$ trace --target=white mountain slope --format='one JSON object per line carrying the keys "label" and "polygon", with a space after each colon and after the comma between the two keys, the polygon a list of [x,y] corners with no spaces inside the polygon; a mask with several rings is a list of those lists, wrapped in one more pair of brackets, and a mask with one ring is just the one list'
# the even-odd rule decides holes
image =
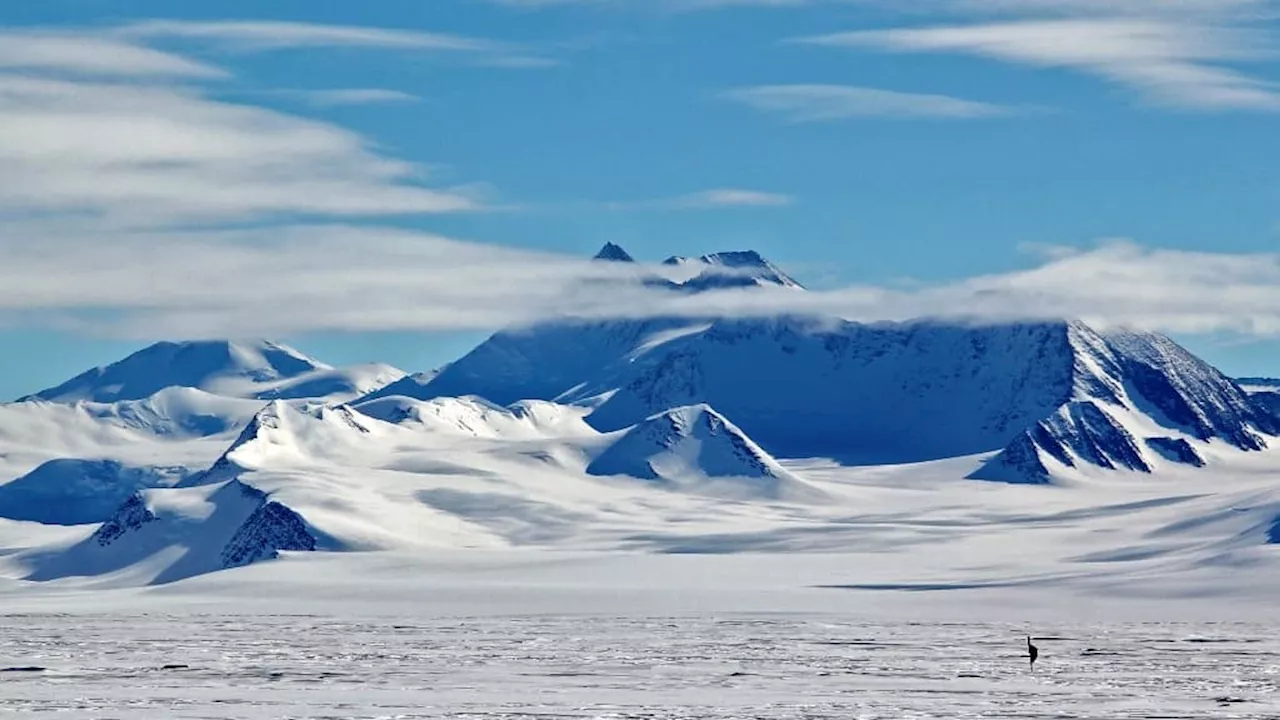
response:
{"label": "white mountain slope", "polygon": [[429,384],[440,373],[442,369],[427,371],[404,375],[396,379],[366,393],[343,400],[345,402],[369,400],[384,397],[402,396],[407,397],[418,397],[423,395],[422,388]]}
{"label": "white mountain slope", "polygon": [[61,385],[24,398],[69,403],[84,401],[104,403],[125,400],[141,400],[169,387],[185,387],[233,397],[253,397],[257,389],[308,373],[332,368],[287,346],[263,341],[248,343],[225,341],[193,341],[179,343],[163,342],[152,345],[108,366],[91,369]]}
{"label": "white mountain slope", "polygon": [[158,584],[277,557],[282,551],[309,551],[317,549],[317,536],[296,513],[250,485],[234,480],[222,484],[175,490],[141,491],[130,496],[107,521],[89,536],[67,547],[48,549],[30,554],[24,559],[30,570],[26,580],[41,581],[80,576],[107,576],[121,573],[132,580]]}
{"label": "white mountain slope", "polygon": [[[617,431],[670,408],[702,403],[715,407],[774,456],[797,458],[826,456],[857,464],[914,462],[997,451],[1074,401],[1126,408],[1153,425],[1134,441],[1138,468],[1174,459],[1197,462],[1185,445],[1215,441],[1251,451],[1280,428],[1274,417],[1229,380],[1162,336],[1120,332],[1103,335],[1079,323],[1058,322],[963,325],[928,322],[874,325],[796,318],[725,320],[682,328],[652,324],[559,326],[520,334],[503,333],[452,366],[447,389],[490,397],[545,397],[555,392],[559,401],[595,406],[588,422],[603,432]],[[1060,434],[1068,438],[1103,431],[1098,413],[1085,409],[1066,414]],[[592,350],[564,364],[557,361],[557,353],[573,346]],[[1082,450],[1080,462],[1115,466],[1106,456]],[[519,367],[528,367],[532,382],[523,385]],[[495,379],[495,365],[510,371]]]}
{"label": "white mountain slope", "polygon": [[[119,425],[164,438],[174,438],[212,436],[241,428],[262,406],[262,401],[214,394],[195,388],[170,386],[140,400],[126,400],[108,403],[83,401],[76,402],[72,406],[90,416],[109,424]],[[18,411],[25,405],[48,402],[29,400],[9,406]]]}
{"label": "white mountain slope", "polygon": [[[341,368],[322,368],[274,382],[255,384],[253,397],[263,400],[312,400],[331,404],[347,402],[377,391],[409,377],[404,371],[386,364],[371,363]],[[423,374],[412,376],[421,380]]]}
{"label": "white mountain slope", "polygon": [[593,475],[621,475],[655,481],[674,489],[720,492],[743,498],[767,498],[816,499],[822,496],[785,469],[733,424],[707,405],[696,405],[668,410],[648,418],[624,432],[591,462],[586,471]]}
{"label": "white mountain slope", "polygon": [[133,467],[111,459],[86,460],[66,458],[50,460],[23,476],[0,485],[0,517],[48,524],[75,525],[102,522],[110,518],[127,498],[143,489],[174,486],[181,481],[186,472],[185,467]]}
{"label": "white mountain slope", "polygon": [[[156,432],[152,418],[135,415],[141,408],[131,402],[110,405],[86,403],[71,405],[43,402],[0,404],[0,517],[43,517],[84,518],[85,522],[101,521],[114,507],[85,514],[86,508],[55,507],[117,477],[126,488],[109,495],[116,504],[144,478],[143,486],[168,483],[194,468],[207,467],[225,448],[232,438],[229,434],[205,436]],[[250,419],[260,402],[222,399],[237,406],[235,413]],[[42,510],[32,510],[21,497],[41,499]],[[160,395],[175,394],[175,388]],[[201,414],[211,410],[202,406]]]}
{"label": "white mountain slope", "polygon": [[92,369],[58,386],[24,397],[19,401],[45,401],[71,404],[81,402],[99,405],[146,401],[167,390],[178,389],[197,390],[216,397],[244,399],[309,399],[328,402],[344,402],[377,390],[404,377],[406,373],[389,365],[374,363],[343,368],[334,368],[285,345],[264,341],[248,342],[212,341],[159,342],[108,366]]}
{"label": "white mountain slope", "polygon": [[802,285],[788,275],[781,269],[754,251],[732,251],[709,254],[696,258],[673,256],[664,261],[664,265],[679,269],[685,277],[677,278],[680,288],[687,291],[697,291],[764,286],[778,286],[803,290]]}
{"label": "white mountain slope", "polygon": [[518,440],[545,437],[552,435],[585,436],[596,434],[583,420],[582,411],[544,401],[520,401],[504,407],[475,396],[440,398],[424,401],[397,396],[362,401],[352,406],[360,414],[400,426],[416,425],[424,429],[447,432],[478,438]]}
{"label": "white mountain slope", "polygon": [[1225,376],[1164,336],[1135,332],[1095,333],[1081,324],[1071,324],[1067,333],[1076,358],[1075,379],[1071,398],[1053,413],[1016,437],[1013,442],[975,474],[975,478],[1025,482],[1048,482],[1065,471],[1089,468],[1124,469],[1147,473],[1168,462],[1203,467],[1207,455],[1222,447],[1251,451],[1267,447],[1266,437],[1280,433],[1280,419]]}

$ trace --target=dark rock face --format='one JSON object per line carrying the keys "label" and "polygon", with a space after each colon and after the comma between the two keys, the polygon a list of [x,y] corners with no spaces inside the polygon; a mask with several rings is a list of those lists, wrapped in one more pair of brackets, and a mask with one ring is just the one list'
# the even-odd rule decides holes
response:
{"label": "dark rock face", "polygon": [[1250,397],[1252,401],[1263,409],[1280,423],[1280,391],[1262,391],[1252,393]]}
{"label": "dark rock face", "polygon": [[1147,445],[1167,460],[1197,467],[1204,467],[1205,461],[1188,441],[1182,438],[1152,437],[1145,440]]}
{"label": "dark rock face", "polygon": [[[1121,468],[1149,472],[1160,459],[1201,468],[1206,463],[1192,442],[1218,440],[1249,452],[1268,447],[1264,436],[1280,434],[1280,416],[1224,375],[1164,336],[1147,333],[1122,332],[1099,334],[1077,326],[1072,346],[1077,359],[1075,400],[1021,435],[973,476],[980,479],[1004,479],[1022,472],[1031,480],[1048,477],[1042,458],[1051,458],[1068,467],[1087,465],[1110,469]],[[1143,438],[1140,443],[1112,418],[1114,413],[1145,417],[1174,433]],[[1039,457],[1033,461],[1028,455],[1033,449]]]}
{"label": "dark rock face", "polygon": [[634,262],[633,257],[618,245],[610,242],[605,244],[599,252],[595,255],[593,259],[601,261],[624,262]]}
{"label": "dark rock face", "polygon": [[1108,469],[1124,468],[1141,472],[1151,472],[1151,467],[1144,459],[1133,435],[1118,424],[1093,401],[1070,402],[1052,416],[1025,431],[999,454],[970,477],[976,479],[1035,484],[1050,482],[1050,472],[1039,455],[1042,451],[1067,467],[1077,467],[1077,461]]}
{"label": "dark rock face", "polygon": [[140,529],[144,525],[156,520],[155,515],[147,508],[144,498],[139,494],[135,493],[119,508],[114,516],[103,524],[95,533],[93,537],[99,545],[104,547],[109,545],[128,532]]}
{"label": "dark rock face", "polygon": [[263,560],[278,558],[280,551],[315,551],[317,540],[297,513],[278,502],[267,501],[248,518],[224,548],[221,558],[224,568],[240,567]]}

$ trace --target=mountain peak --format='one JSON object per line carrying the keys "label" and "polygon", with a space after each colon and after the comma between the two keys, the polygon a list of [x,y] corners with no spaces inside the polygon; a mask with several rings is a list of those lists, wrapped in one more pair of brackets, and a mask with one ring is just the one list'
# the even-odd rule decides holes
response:
{"label": "mountain peak", "polygon": [[754,249],[711,253],[695,258],[672,256],[663,261],[663,265],[679,268],[688,273],[680,286],[683,290],[697,292],[707,290],[775,286],[802,289],[800,284]]}
{"label": "mountain peak", "polygon": [[634,258],[624,249],[620,246],[608,241],[592,259],[596,260],[618,262],[635,262]]}
{"label": "mountain peak", "polygon": [[628,476],[657,483],[668,488],[700,492],[729,493],[741,497],[816,499],[819,494],[784,468],[739,428],[707,404],[698,403],[687,406],[673,408],[648,417],[624,433],[591,463],[586,472],[598,476]]}
{"label": "mountain peak", "polygon": [[283,380],[330,367],[290,347],[269,341],[200,340],[180,342],[159,342],[142,349],[117,362],[89,370],[56,387],[48,389],[22,399],[69,403],[82,402],[112,402],[143,399],[169,387],[190,387],[212,392],[227,389],[242,390],[246,387]]}

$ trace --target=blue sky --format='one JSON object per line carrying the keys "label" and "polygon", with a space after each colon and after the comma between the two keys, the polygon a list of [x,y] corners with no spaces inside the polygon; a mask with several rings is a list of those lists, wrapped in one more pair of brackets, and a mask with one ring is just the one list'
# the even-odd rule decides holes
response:
{"label": "blue sky", "polygon": [[[892,296],[880,307],[859,294],[856,317],[868,319],[960,303],[995,283],[1015,306],[1043,279],[1063,314],[1097,314],[1170,332],[1229,373],[1280,374],[1280,258],[1280,145],[1274,139],[1280,104],[1275,18],[1280,5],[1269,0],[926,0],[911,4],[864,1],[546,0],[446,0],[357,3],[46,0],[0,5],[0,218],[0,285],[0,398],[33,391],[155,339],[216,334],[272,334],[336,364],[378,359],[415,371],[450,360],[508,321],[575,310],[568,259],[615,241],[643,259],[749,247],[762,252],[839,307],[867,288]],[[383,283],[375,268],[391,266],[397,276]]]}

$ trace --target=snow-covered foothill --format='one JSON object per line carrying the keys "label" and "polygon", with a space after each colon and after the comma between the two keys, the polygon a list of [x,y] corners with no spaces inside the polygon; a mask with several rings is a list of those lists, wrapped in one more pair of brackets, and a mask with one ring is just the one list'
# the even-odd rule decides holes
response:
{"label": "snow-covered foothill", "polygon": [[657,482],[660,486],[676,489],[725,492],[741,498],[781,499],[816,498],[821,495],[783,467],[731,422],[706,404],[669,409],[650,417],[624,432],[596,457],[587,468],[588,474],[604,476],[622,475]]}

